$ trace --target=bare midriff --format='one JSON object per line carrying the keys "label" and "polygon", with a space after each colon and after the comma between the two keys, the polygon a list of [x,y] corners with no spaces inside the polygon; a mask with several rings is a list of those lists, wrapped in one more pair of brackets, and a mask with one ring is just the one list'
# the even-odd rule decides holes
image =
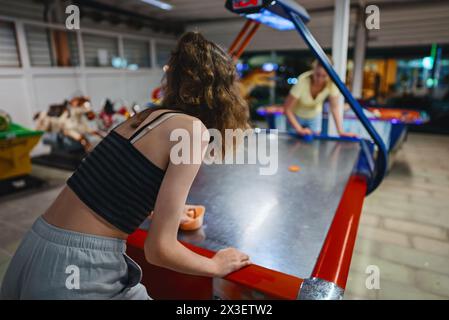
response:
{"label": "bare midriff", "polygon": [[122,239],[127,239],[128,235],[115,227],[99,216],[83,203],[73,191],[66,185],[55,201],[45,213],[43,217],[49,224],[65,230],[78,232],[86,234],[107,237]]}

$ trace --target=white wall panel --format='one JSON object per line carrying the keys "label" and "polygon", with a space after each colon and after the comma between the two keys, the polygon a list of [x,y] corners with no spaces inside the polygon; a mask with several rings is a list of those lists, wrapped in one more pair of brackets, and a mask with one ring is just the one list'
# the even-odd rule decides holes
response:
{"label": "white wall panel", "polygon": [[91,97],[93,106],[97,111],[106,97],[114,101],[122,99],[125,100],[128,105],[135,102],[141,105],[144,105],[150,101],[150,95],[153,89],[159,86],[161,78],[162,72],[157,70],[152,70],[147,72],[131,73],[124,73],[112,76],[107,74],[91,74],[86,76],[87,90],[87,94]]}
{"label": "white wall panel", "polygon": [[21,76],[10,76],[6,77],[0,77],[0,102],[1,100],[0,108],[10,114],[14,121],[28,126],[32,124],[31,118],[30,116],[32,111],[28,109],[26,95],[22,93],[26,92],[26,86],[24,78]]}
{"label": "white wall panel", "polygon": [[141,74],[137,75],[129,74],[126,76],[126,80],[124,85],[126,89],[126,96],[122,97],[130,104],[133,103],[137,103],[142,106],[146,105],[150,100],[151,94],[154,89],[160,85],[161,80],[163,73],[160,71],[156,71],[152,73]]}
{"label": "white wall panel", "polygon": [[79,82],[75,75],[38,75],[33,77],[33,81],[32,81],[34,88],[35,102],[33,105],[33,112],[47,110],[49,105],[62,103],[66,99],[68,99],[78,92],[80,91]]}
{"label": "white wall panel", "polygon": [[87,87],[88,93],[92,100],[92,104],[95,109],[99,111],[100,105],[105,98],[109,98],[112,100],[116,100],[122,98],[126,95],[126,89],[124,86],[125,82],[123,77],[121,75],[112,77],[109,75],[89,75],[86,77]]}

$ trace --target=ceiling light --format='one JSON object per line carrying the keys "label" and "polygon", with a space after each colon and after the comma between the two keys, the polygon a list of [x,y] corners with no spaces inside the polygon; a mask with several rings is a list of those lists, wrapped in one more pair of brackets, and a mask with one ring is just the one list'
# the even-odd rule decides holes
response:
{"label": "ceiling light", "polygon": [[163,10],[172,10],[173,8],[174,7],[170,4],[166,3],[162,1],[156,0],[141,0],[141,1],[153,6],[157,7]]}

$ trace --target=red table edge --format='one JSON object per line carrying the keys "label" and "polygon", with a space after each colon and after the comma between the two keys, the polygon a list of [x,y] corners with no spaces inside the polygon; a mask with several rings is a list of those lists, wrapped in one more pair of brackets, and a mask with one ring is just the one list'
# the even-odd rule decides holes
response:
{"label": "red table edge", "polygon": [[[345,288],[357,232],[359,220],[367,187],[367,181],[365,177],[359,176],[351,176],[346,187],[317,262],[311,276],[334,283],[341,288]],[[276,298],[293,300],[297,299],[303,279],[256,265],[251,265],[229,275],[223,279],[254,289]],[[128,237],[127,244],[143,250],[145,240],[147,236],[147,231],[139,229]],[[186,247],[195,252],[206,257],[213,257],[215,252],[183,242]]]}
{"label": "red table edge", "polygon": [[351,261],[364,200],[367,189],[367,178],[362,176],[352,175],[349,180],[341,200],[322,249],[312,274],[312,278],[318,278],[335,284],[340,288],[345,289]]}
{"label": "red table edge", "polygon": [[[300,287],[302,282],[302,279],[273,270],[268,269],[257,265],[250,265],[238,271],[228,275],[224,279],[235,283],[255,289],[275,298],[284,299],[296,299]],[[127,245],[133,246],[143,250],[144,248],[144,243],[147,236],[147,231],[139,229],[128,237]],[[185,242],[180,242],[185,246],[196,253],[210,258],[214,256],[215,252],[189,244]]]}

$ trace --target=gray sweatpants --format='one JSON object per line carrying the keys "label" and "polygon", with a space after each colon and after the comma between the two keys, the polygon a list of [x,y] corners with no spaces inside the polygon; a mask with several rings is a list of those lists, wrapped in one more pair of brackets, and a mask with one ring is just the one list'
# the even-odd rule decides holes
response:
{"label": "gray sweatpants", "polygon": [[140,266],[125,254],[126,244],[124,240],[88,235],[58,228],[47,223],[41,216],[36,220],[31,229],[25,236],[11,261],[4,278],[0,292],[0,299],[122,299],[145,300],[150,299],[144,286],[140,284],[142,273]]}

